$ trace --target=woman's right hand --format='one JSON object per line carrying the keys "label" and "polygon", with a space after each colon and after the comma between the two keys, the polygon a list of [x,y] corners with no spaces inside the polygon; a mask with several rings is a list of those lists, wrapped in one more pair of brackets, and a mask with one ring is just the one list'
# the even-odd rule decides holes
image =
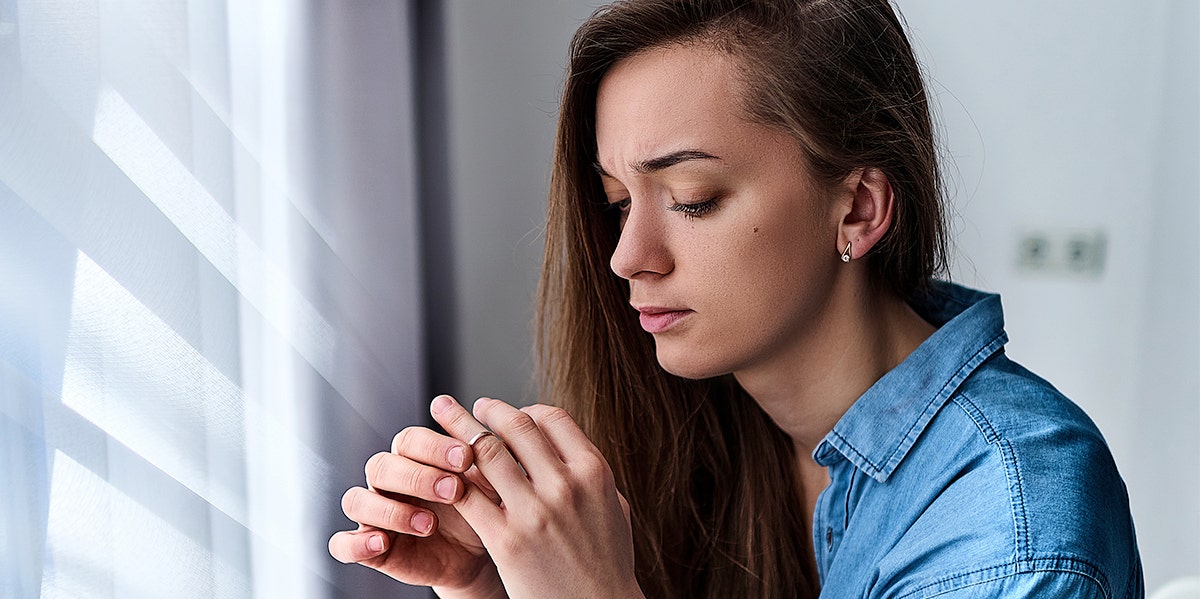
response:
{"label": "woman's right hand", "polygon": [[433,587],[441,597],[485,598],[504,597],[505,593],[494,564],[479,538],[451,504],[462,497],[467,479],[484,489],[491,490],[476,469],[470,469],[474,454],[466,443],[423,427],[409,427],[395,436],[391,453],[381,452],[371,457],[366,464],[367,488],[353,487],[342,498],[343,512],[359,525],[358,530],[337,532],[329,541],[330,555],[344,563],[357,563],[376,569],[404,583]]}

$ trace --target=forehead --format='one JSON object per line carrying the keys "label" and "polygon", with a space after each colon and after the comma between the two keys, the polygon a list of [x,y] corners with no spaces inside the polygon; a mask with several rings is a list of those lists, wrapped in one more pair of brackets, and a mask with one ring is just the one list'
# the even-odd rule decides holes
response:
{"label": "forehead", "polygon": [[624,59],[613,66],[600,82],[596,104],[596,131],[599,160],[606,168],[645,157],[661,155],[687,147],[698,147],[716,140],[744,134],[755,126],[744,119],[739,100],[742,86],[735,60],[725,53],[692,44],[670,46],[648,50]]}

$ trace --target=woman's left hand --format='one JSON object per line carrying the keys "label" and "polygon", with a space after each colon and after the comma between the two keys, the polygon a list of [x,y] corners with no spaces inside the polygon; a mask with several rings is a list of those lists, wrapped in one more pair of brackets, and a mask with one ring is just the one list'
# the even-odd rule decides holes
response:
{"label": "woman's left hand", "polygon": [[509,597],[643,597],[635,578],[632,533],[627,503],[617,490],[609,464],[568,414],[558,408],[538,404],[519,410],[502,401],[484,398],[474,404],[473,415],[448,397],[434,407],[435,419],[456,439],[469,440],[486,427],[496,435],[480,438],[474,445],[474,464],[494,489],[493,495],[470,483],[455,507],[477,534],[493,559]]}

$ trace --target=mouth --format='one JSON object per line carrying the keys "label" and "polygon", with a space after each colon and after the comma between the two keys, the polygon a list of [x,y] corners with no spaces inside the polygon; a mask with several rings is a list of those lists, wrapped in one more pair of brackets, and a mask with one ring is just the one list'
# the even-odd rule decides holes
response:
{"label": "mouth", "polygon": [[691,309],[647,306],[635,307],[639,313],[639,320],[643,329],[652,334],[663,333],[674,327],[681,321],[693,313]]}

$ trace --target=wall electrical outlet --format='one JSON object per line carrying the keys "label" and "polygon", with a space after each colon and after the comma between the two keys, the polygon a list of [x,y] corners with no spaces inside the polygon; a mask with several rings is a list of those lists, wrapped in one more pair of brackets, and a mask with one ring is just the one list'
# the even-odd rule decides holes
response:
{"label": "wall electrical outlet", "polygon": [[1017,247],[1017,266],[1021,271],[1079,275],[1098,277],[1102,275],[1105,267],[1107,248],[1107,233],[1101,229],[1090,230],[1047,230],[1025,231],[1019,235]]}

